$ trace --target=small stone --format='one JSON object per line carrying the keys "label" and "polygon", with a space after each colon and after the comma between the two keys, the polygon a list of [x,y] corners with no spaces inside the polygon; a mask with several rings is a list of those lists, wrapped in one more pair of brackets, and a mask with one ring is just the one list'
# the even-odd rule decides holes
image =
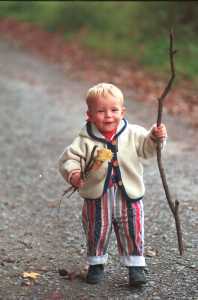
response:
{"label": "small stone", "polygon": [[190,267],[194,269],[195,267],[196,269],[196,265],[192,264]]}

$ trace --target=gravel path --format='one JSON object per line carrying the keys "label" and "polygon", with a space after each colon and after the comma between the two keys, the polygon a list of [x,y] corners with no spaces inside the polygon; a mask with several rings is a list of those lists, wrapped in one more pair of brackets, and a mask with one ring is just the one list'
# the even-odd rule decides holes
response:
{"label": "gravel path", "polygon": [[[82,201],[76,193],[69,199],[63,199],[59,214],[57,209],[61,194],[66,186],[57,169],[57,160],[65,145],[70,143],[84,122],[85,113],[84,95],[92,83],[82,82],[71,73],[65,73],[59,65],[49,65],[40,59],[10,44],[4,40],[0,40],[0,102],[1,106],[0,113],[0,175],[0,215],[0,300],[19,300],[104,299],[198,299],[197,272],[197,204],[198,186],[197,143],[198,133],[179,119],[173,118],[165,113],[164,120],[167,126],[169,135],[168,143],[163,156],[167,177],[172,195],[181,202],[180,214],[182,222],[185,245],[185,254],[182,258],[178,254],[174,221],[167,204],[155,160],[145,167],[146,194],[144,199],[145,209],[145,239],[148,283],[140,289],[129,288],[127,282],[127,270],[120,265],[113,233],[109,251],[109,260],[106,269],[106,281],[99,285],[93,286],[87,285],[83,279],[85,275],[85,243],[81,221],[81,211]],[[130,122],[150,127],[156,118],[156,108],[150,105],[136,102],[134,93],[124,90],[128,112],[127,117]],[[36,281],[22,279],[23,271],[40,273]],[[70,280],[58,274],[60,267],[70,271]]]}

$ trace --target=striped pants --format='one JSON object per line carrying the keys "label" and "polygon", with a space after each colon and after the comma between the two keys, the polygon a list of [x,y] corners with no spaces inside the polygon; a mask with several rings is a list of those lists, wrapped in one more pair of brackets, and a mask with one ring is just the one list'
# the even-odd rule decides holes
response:
{"label": "striped pants", "polygon": [[126,266],[145,266],[145,259],[143,255],[144,247],[144,217],[143,204],[142,200],[133,203],[125,198],[120,188],[115,184],[109,188],[102,198],[94,200],[89,199],[85,199],[82,212],[82,220],[87,242],[87,261],[89,265],[104,264],[107,262],[108,256],[107,250],[111,233],[113,227],[116,235],[118,250],[120,257],[121,263]]}

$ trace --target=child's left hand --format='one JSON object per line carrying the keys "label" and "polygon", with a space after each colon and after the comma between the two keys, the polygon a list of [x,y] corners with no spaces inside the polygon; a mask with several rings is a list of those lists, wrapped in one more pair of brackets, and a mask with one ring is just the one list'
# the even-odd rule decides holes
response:
{"label": "child's left hand", "polygon": [[160,140],[162,143],[167,137],[167,132],[166,128],[164,124],[161,124],[158,128],[157,125],[154,125],[152,130],[152,134],[155,138]]}

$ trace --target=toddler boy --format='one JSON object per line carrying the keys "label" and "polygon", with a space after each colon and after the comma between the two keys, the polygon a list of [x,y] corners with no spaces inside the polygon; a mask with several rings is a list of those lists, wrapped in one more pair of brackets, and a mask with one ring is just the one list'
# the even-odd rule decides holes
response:
{"label": "toddler boy", "polygon": [[121,262],[129,269],[129,285],[134,286],[146,283],[146,278],[144,272],[145,262],[144,253],[144,223],[143,198],[145,191],[143,179],[143,172],[142,159],[148,159],[156,155],[156,142],[159,138],[163,146],[167,135],[166,128],[163,124],[159,127],[154,126],[148,131],[141,126],[129,124],[124,117],[125,111],[123,94],[119,88],[112,84],[106,83],[101,83],[94,86],[88,90],[86,101],[88,109],[87,111],[88,119],[86,124],[81,130],[79,134],[74,140],[71,145],[66,148],[59,159],[59,168],[61,173],[65,180],[78,190],[80,195],[84,200],[82,212],[82,220],[87,242],[87,259],[89,266],[87,277],[87,283],[99,283],[104,276],[104,265],[107,263],[108,255],[107,251],[111,232],[113,226],[116,235],[118,250]]}

